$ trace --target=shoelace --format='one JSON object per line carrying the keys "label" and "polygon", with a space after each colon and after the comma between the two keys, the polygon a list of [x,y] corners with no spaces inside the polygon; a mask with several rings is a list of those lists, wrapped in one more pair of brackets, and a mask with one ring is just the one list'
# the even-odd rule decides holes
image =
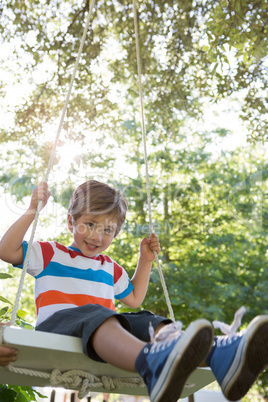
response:
{"label": "shoelace", "polygon": [[153,345],[151,351],[156,351],[161,349],[165,349],[165,347],[170,345],[172,341],[180,336],[182,332],[182,322],[178,321],[177,321],[170,324],[166,325],[159,331],[155,337],[154,336],[154,329],[151,323],[149,325],[149,329],[150,341]]}
{"label": "shoelace", "polygon": [[213,325],[215,329],[220,329],[221,331],[225,336],[219,337],[218,336],[220,342],[224,343],[228,342],[228,344],[231,340],[238,339],[236,338],[244,332],[242,330],[240,333],[236,333],[237,330],[241,325],[242,318],[246,311],[246,309],[243,305],[241,308],[237,310],[235,314],[233,324],[229,325],[223,322],[217,321],[213,321]]}

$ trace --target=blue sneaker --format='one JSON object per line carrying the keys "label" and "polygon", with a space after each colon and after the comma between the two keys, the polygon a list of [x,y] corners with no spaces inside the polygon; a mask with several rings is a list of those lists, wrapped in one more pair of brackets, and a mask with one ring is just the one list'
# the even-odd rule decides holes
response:
{"label": "blue sneaker", "polygon": [[226,398],[231,401],[236,401],[244,397],[261,372],[265,369],[268,364],[268,315],[258,316],[253,319],[245,331],[237,334],[235,332],[241,323],[241,319],[246,309],[242,308],[236,313],[235,321],[231,327],[223,323],[217,322],[213,323],[216,328],[220,328],[228,336],[218,336],[214,338],[214,344],[211,351],[206,359],[206,363],[211,367],[212,371],[221,387],[223,393]]}
{"label": "blue sneaker", "polygon": [[213,330],[212,326],[207,320],[201,319],[190,324],[186,331],[179,334],[176,339],[164,341],[157,341],[146,345],[138,356],[135,365],[137,371],[142,377],[147,386],[151,402],[174,402],[179,399],[185,383],[191,373],[206,357],[210,350],[213,339]]}

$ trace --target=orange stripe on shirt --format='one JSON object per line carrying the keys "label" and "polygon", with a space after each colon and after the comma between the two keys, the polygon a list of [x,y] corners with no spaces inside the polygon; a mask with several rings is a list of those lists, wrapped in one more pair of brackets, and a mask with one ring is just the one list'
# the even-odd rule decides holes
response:
{"label": "orange stripe on shirt", "polygon": [[58,291],[53,290],[41,293],[36,299],[35,304],[36,302],[37,315],[40,308],[46,306],[57,304],[72,304],[78,306],[89,304],[96,304],[101,305],[114,311],[115,307],[112,300],[81,294],[68,294]]}

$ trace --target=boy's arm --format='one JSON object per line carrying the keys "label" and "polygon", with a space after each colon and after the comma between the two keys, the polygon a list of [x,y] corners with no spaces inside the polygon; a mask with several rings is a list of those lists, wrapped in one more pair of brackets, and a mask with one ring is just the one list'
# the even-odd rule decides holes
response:
{"label": "boy's arm", "polygon": [[149,238],[143,239],[140,245],[140,255],[137,267],[133,276],[131,282],[134,288],[132,292],[126,297],[120,300],[125,304],[130,307],[135,308],[139,307],[143,301],[147,292],[152,264],[154,258],[154,251],[156,251],[158,255],[160,251],[160,247],[158,238],[155,234],[151,234]]}
{"label": "boy's arm", "polygon": [[46,183],[40,183],[33,191],[29,208],[7,231],[3,237],[0,242],[0,259],[5,261],[14,265],[21,265],[23,261],[23,252],[22,243],[25,235],[27,231],[31,224],[34,220],[38,204],[41,199],[42,203],[42,208],[45,206],[50,195],[48,188]]}

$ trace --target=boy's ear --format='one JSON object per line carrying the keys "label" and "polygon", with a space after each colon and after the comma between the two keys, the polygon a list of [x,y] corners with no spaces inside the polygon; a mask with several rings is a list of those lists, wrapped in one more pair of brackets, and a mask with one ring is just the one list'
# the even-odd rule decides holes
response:
{"label": "boy's ear", "polygon": [[71,215],[69,213],[67,216],[67,223],[68,229],[71,231],[69,232],[73,232],[73,219]]}

